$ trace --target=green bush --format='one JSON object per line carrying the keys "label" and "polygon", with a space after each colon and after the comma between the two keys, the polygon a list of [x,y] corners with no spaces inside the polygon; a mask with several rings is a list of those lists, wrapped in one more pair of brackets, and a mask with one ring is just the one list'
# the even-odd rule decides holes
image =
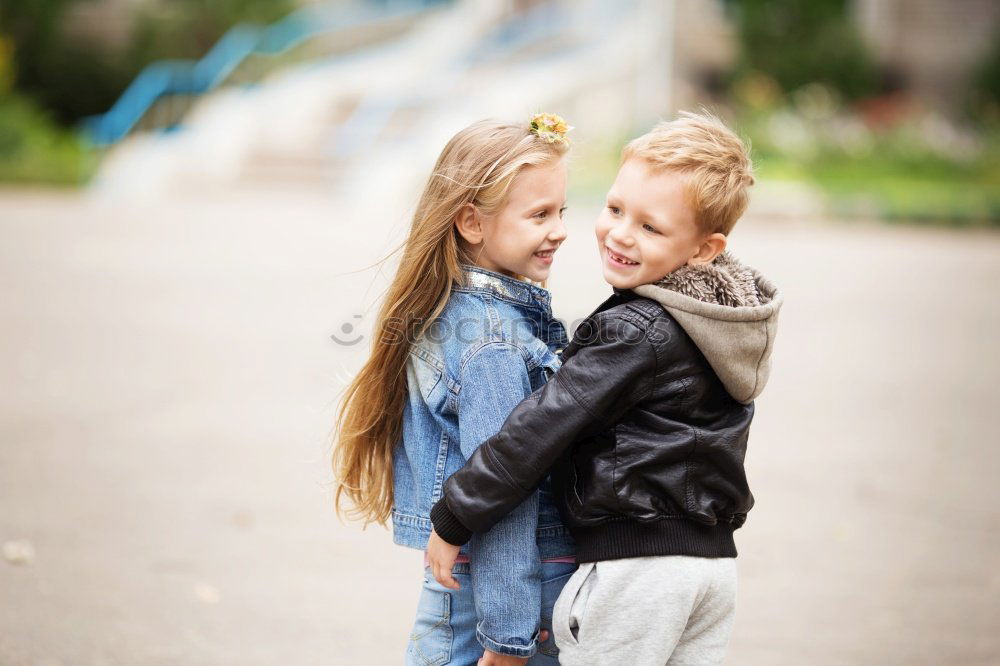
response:
{"label": "green bush", "polygon": [[0,0],[0,182],[70,185],[84,183],[94,171],[97,159],[80,135],[77,125],[82,118],[107,111],[144,66],[159,59],[197,59],[204,55],[229,28],[240,22],[267,24],[280,19],[294,9],[293,0],[180,0],[141,4],[135,15],[133,33],[127,46],[118,53],[90,40],[68,37],[64,28],[68,9],[80,0]]}
{"label": "green bush", "polygon": [[96,155],[88,149],[83,139],[74,131],[62,128],[36,104],[23,96],[9,94],[0,96],[0,182],[22,184],[77,185],[87,182],[96,167]]}
{"label": "green bush", "polygon": [[965,226],[1000,226],[1000,130],[959,128],[937,117],[917,115],[891,130],[870,131],[859,116],[842,113],[813,119],[793,108],[784,107],[770,111],[744,115],[739,127],[751,138],[759,180],[789,180],[807,182],[819,187],[825,195],[831,213],[839,217],[877,217],[885,220]]}

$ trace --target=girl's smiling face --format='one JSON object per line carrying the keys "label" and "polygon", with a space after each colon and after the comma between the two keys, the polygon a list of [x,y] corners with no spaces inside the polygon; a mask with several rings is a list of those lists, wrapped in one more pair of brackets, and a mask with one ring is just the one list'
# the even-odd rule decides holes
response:
{"label": "girl's smiling face", "polygon": [[547,164],[524,166],[512,182],[505,204],[497,214],[487,216],[469,206],[459,214],[456,224],[478,266],[509,276],[521,275],[539,283],[548,278],[555,252],[568,235],[562,219],[566,201],[567,169],[562,159]]}

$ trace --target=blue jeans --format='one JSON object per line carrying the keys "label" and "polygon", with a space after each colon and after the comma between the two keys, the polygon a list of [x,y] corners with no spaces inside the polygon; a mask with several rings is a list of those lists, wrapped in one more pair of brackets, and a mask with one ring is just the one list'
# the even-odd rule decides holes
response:
{"label": "blue jeans", "polygon": [[[451,590],[440,585],[434,578],[428,567],[424,569],[423,586],[419,600],[415,622],[411,632],[405,662],[406,666],[474,666],[485,651],[476,638],[477,615],[471,580],[469,563],[456,563],[453,569],[453,576],[460,583],[461,590]],[[528,666],[558,666],[558,652],[552,631],[552,615],[553,607],[563,587],[577,568],[577,564],[556,562],[541,562],[541,628],[549,632],[549,638],[538,646],[538,652],[527,661]]]}

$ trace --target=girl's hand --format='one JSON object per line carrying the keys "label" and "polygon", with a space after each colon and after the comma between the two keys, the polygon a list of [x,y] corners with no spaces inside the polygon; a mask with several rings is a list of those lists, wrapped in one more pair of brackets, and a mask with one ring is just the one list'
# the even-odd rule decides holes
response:
{"label": "girl's hand", "polygon": [[477,666],[522,666],[527,662],[529,658],[524,658],[513,656],[500,654],[485,650],[483,656],[477,661]]}
{"label": "girl's hand", "polygon": [[[521,666],[527,662],[529,658],[523,658],[495,653],[488,650],[484,650],[484,655],[477,661],[477,666]],[[538,642],[541,643],[548,639],[548,631],[542,630],[539,637]]]}
{"label": "girl's hand", "polygon": [[460,546],[453,545],[445,541],[432,529],[427,548],[429,565],[436,580],[442,585],[447,588],[456,590],[460,589],[460,584],[452,577],[452,570],[460,550]]}

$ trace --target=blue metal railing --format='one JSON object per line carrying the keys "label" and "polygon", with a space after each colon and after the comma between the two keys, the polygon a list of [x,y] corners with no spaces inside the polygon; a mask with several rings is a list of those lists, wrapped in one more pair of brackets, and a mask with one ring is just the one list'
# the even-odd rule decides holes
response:
{"label": "blue metal railing", "polygon": [[142,70],[107,113],[83,119],[83,129],[95,145],[104,146],[112,144],[124,138],[158,100],[169,95],[198,95],[205,94],[223,83],[242,62],[252,54],[272,55],[283,52],[316,35],[357,27],[389,19],[397,19],[418,14],[430,7],[448,0],[370,0],[367,5],[344,9],[332,7],[306,7],[269,26],[235,25],[198,61],[175,60],[152,63]]}

